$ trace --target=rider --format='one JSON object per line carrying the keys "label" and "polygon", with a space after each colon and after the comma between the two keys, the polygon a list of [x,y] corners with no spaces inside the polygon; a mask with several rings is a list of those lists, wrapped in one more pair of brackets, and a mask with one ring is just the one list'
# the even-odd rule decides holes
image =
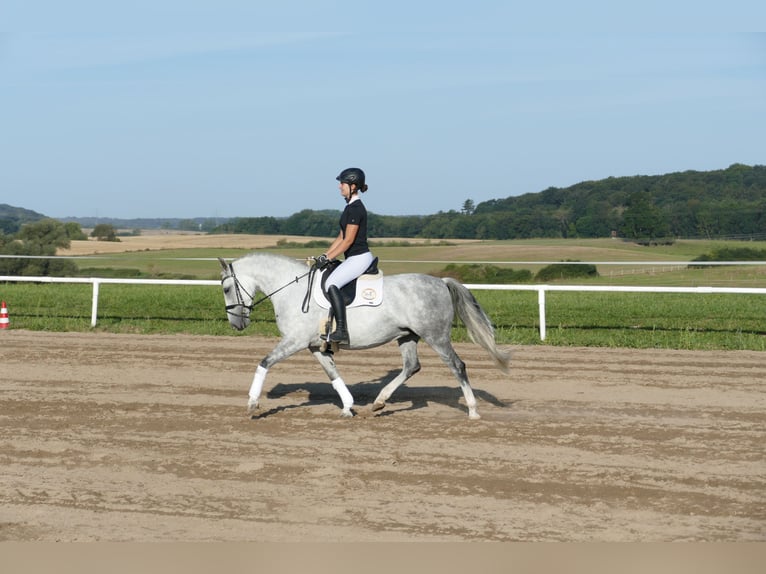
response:
{"label": "rider", "polygon": [[367,191],[364,172],[358,168],[349,168],[342,171],[336,178],[339,182],[339,191],[347,203],[340,218],[340,232],[327,251],[316,259],[317,268],[322,269],[343,252],[345,260],[331,273],[326,282],[328,295],[336,321],[336,330],[327,337],[328,342],[345,343],[349,342],[346,320],[346,307],[339,289],[363,274],[374,261],[367,242],[367,211],[360,198],[359,194]]}

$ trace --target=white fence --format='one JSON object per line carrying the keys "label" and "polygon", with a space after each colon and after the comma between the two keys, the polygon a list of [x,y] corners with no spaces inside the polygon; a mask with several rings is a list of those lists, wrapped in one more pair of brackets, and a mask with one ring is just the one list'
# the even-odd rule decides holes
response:
{"label": "white fence", "polygon": [[[740,294],[757,294],[766,295],[766,288],[691,287],[651,287],[629,286],[593,286],[571,285],[509,285],[465,284],[470,290],[497,290],[538,291],[538,296],[540,340],[546,340],[546,311],[545,307],[546,291],[594,292],[629,292],[652,293],[691,293],[704,294],[717,293]],[[91,319],[91,326],[95,327],[97,323],[99,288],[101,284],[169,285],[221,286],[219,280],[176,280],[142,279],[88,278],[42,277],[0,276],[0,282],[72,283],[90,283],[93,287]]]}
{"label": "white fence", "polygon": [[220,286],[220,281],[212,280],[172,280],[150,279],[81,278],[54,277],[44,276],[33,277],[19,276],[0,276],[0,282],[24,282],[47,283],[66,283],[83,284],[88,283],[92,284],[92,298],[91,327],[95,327],[97,323],[99,288],[101,284],[125,284],[148,285],[211,285]]}
{"label": "white fence", "polygon": [[509,290],[538,291],[538,298],[540,333],[540,340],[546,340],[546,326],[545,295],[547,291],[592,292],[629,292],[652,293],[724,293],[757,294],[766,295],[766,288],[685,287],[658,287],[622,286],[593,286],[571,285],[497,285],[465,284],[466,287],[473,290],[478,289]]}

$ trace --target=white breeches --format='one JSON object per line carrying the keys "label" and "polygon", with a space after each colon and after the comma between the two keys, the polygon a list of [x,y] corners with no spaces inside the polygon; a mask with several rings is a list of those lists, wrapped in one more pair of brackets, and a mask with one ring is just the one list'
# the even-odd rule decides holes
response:
{"label": "white breeches", "polygon": [[328,278],[326,285],[328,288],[333,285],[340,288],[347,284],[361,275],[367,270],[372,263],[374,258],[371,252],[368,252],[346,258],[331,274]]}

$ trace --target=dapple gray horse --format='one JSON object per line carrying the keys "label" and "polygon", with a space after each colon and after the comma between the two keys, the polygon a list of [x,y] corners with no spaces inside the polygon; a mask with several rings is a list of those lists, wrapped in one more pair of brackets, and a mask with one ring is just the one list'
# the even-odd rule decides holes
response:
{"label": "dapple gray horse", "polygon": [[[478,419],[476,401],[468,380],[464,362],[457,356],[450,339],[453,318],[456,312],[465,325],[471,339],[485,349],[498,367],[507,373],[511,357],[497,348],[492,324],[469,290],[453,279],[441,279],[423,274],[399,274],[383,277],[383,301],[379,306],[348,308],[347,315],[350,343],[340,349],[365,349],[374,347],[396,340],[404,362],[401,372],[380,391],[372,406],[373,411],[380,410],[398,387],[421,369],[416,349],[420,338],[429,344],[443,360],[460,383],[470,419]],[[342,402],[342,416],[352,416],[353,398],[337,369],[331,352],[326,351],[325,343],[320,337],[320,326],[327,318],[328,311],[312,300],[309,292],[312,273],[303,262],[280,255],[259,252],[244,256],[229,263],[220,258],[223,294],[230,323],[236,330],[243,330],[249,325],[256,292],[261,292],[272,301],[278,328],[282,336],[275,348],[265,356],[257,367],[249,393],[248,411],[252,415],[256,410],[267,372],[273,365],[304,349],[313,353],[331,381]]]}

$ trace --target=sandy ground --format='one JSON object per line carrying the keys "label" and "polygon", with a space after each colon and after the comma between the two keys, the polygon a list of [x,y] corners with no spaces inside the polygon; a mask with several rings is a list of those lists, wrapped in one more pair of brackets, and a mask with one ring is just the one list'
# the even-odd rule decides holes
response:
{"label": "sandy ground", "polygon": [[255,366],[276,341],[254,337],[149,336],[94,333],[51,333],[10,330],[0,333],[3,373],[0,384],[0,541],[312,541],[763,541],[766,537],[766,355],[755,352],[708,352],[532,347],[515,347],[511,376],[499,373],[476,345],[458,345],[479,401],[480,421],[469,421],[457,383],[431,350],[422,345],[423,370],[395,394],[386,409],[373,416],[368,406],[399,364],[397,347],[337,355],[337,361],[357,401],[356,418],[340,418],[339,400],[309,353],[295,356],[269,371],[260,417],[251,420],[245,413],[246,396]]}

